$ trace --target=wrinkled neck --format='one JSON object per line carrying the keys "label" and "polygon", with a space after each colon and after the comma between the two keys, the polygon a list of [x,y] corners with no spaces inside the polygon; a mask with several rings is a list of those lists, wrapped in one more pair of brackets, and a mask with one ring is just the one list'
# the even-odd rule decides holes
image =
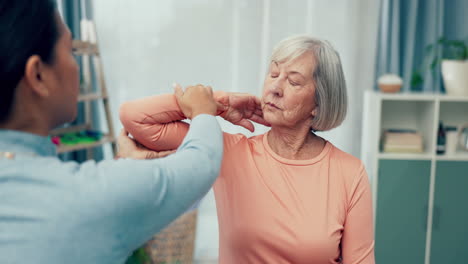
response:
{"label": "wrinkled neck", "polygon": [[307,128],[303,129],[293,129],[282,127],[274,127],[268,132],[267,137],[268,143],[273,151],[282,157],[290,159],[309,159],[314,157],[320,153],[325,145],[325,140],[317,136]]}

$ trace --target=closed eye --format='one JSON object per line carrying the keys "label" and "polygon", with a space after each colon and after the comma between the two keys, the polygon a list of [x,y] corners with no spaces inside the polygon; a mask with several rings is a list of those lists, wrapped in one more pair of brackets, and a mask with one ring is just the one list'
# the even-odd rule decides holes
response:
{"label": "closed eye", "polygon": [[271,78],[277,78],[280,74],[278,68],[278,63],[276,61],[272,61],[270,67],[270,74]]}
{"label": "closed eye", "polygon": [[289,83],[293,86],[299,86],[300,84],[295,82],[291,80],[289,80]]}

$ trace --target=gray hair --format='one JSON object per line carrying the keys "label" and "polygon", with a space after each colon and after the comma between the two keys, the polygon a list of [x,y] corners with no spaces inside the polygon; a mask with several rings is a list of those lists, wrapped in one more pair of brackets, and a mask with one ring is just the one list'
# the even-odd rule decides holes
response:
{"label": "gray hair", "polygon": [[314,71],[312,75],[315,83],[315,97],[317,108],[317,113],[313,120],[311,129],[315,131],[325,131],[330,130],[340,125],[345,118],[347,111],[347,97],[346,84],[340,58],[338,53],[328,41],[318,39],[303,35],[299,36],[292,36],[281,41],[274,49],[270,60],[285,63],[292,61],[306,52],[312,51],[314,58]]}

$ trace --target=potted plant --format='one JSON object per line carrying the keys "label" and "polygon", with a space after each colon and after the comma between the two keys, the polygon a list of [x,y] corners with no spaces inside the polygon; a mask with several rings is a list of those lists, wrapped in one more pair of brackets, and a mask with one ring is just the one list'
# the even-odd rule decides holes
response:
{"label": "potted plant", "polygon": [[423,76],[427,70],[431,70],[434,75],[440,63],[441,65],[442,76],[445,88],[447,94],[459,96],[468,96],[468,48],[466,42],[462,40],[448,40],[442,37],[436,43],[428,45],[425,50],[423,62],[421,68],[413,72],[411,83],[412,87],[421,85],[424,81]]}
{"label": "potted plant", "polygon": [[133,252],[133,254],[126,260],[125,264],[143,264],[150,263],[150,258],[146,252],[145,251],[144,247],[141,247]]}

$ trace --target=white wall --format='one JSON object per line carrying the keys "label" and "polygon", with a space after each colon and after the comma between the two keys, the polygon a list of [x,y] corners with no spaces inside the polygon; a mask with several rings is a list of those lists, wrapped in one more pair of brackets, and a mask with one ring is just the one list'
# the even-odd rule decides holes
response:
{"label": "white wall", "polygon": [[[94,4],[95,14],[106,77],[110,94],[114,123],[119,129],[118,108],[123,101],[154,94],[172,92],[171,83],[176,81],[184,85],[201,83],[211,85],[217,90],[248,92],[259,95],[269,55],[273,46],[281,39],[292,34],[308,33],[314,36],[327,39],[333,43],[341,55],[348,87],[350,105],[348,118],[341,127],[322,135],[344,150],[358,156],[360,147],[362,96],[364,90],[373,88],[375,43],[377,28],[378,0],[298,0],[294,1],[274,0],[141,0],[137,1],[117,0],[95,0]],[[213,258],[217,257],[218,239],[216,212],[213,196],[211,192],[200,206],[196,246],[196,258]],[[247,132],[223,122],[223,127],[230,132]],[[264,132],[266,128],[261,128],[258,132]]]}

